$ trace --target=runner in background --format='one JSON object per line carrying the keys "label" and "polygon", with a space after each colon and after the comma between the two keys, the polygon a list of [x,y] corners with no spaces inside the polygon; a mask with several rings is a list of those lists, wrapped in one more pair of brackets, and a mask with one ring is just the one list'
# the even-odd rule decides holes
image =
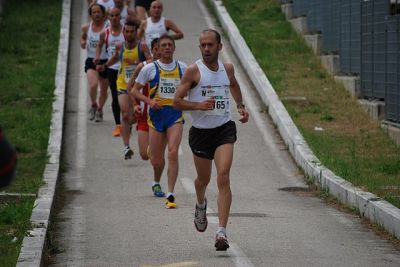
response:
{"label": "runner in background", "polygon": [[127,85],[135,70],[137,65],[141,62],[151,58],[151,54],[146,45],[137,39],[136,30],[139,25],[137,20],[128,20],[124,26],[125,43],[116,43],[116,48],[113,57],[108,60],[105,64],[99,67],[100,70],[110,66],[120,61],[117,80],[118,100],[122,115],[122,129],[121,134],[124,146],[123,152],[125,160],[131,159],[133,155],[133,151],[130,146],[131,126],[135,122],[133,114],[133,104],[128,94]]}
{"label": "runner in background", "polygon": [[[94,120],[97,122],[103,121],[103,107],[107,98],[107,91],[108,85],[107,74],[105,70],[101,71],[96,70],[96,65],[103,64],[107,61],[107,54],[104,46],[102,49],[98,61],[94,62],[96,55],[96,49],[100,38],[100,34],[106,27],[106,14],[105,9],[102,5],[96,4],[92,4],[88,10],[91,21],[88,23],[83,25],[80,40],[80,45],[82,49],[86,49],[87,53],[87,57],[85,63],[85,70],[89,86],[89,94],[91,103],[91,107],[89,113],[89,120]],[[97,99],[98,87],[100,88],[100,94],[99,99]]]}
{"label": "runner in background", "polygon": [[149,11],[151,3],[156,0],[134,0],[135,4],[135,9],[138,19],[142,20],[146,20],[147,16],[149,15]]}
{"label": "runner in background", "polygon": [[[136,128],[138,135],[138,143],[139,151],[140,155],[143,160],[148,160],[150,156],[149,149],[149,136],[148,115],[148,104],[133,97],[132,88],[137,77],[142,68],[148,64],[159,58],[158,49],[158,43],[159,39],[157,38],[152,40],[151,47],[151,51],[153,58],[149,60],[143,62],[138,65],[132,77],[128,83],[129,93],[132,98],[132,102],[137,104],[134,106],[136,121],[137,121]],[[142,94],[148,97],[149,95],[149,82],[142,89]]]}
{"label": "runner in background", "polygon": [[120,11],[120,20],[122,25],[124,25],[128,17],[129,17],[130,20],[137,19],[136,13],[134,9],[131,8],[130,9],[128,4],[126,4],[124,0],[114,0],[114,7],[118,8]]}
{"label": "runner in background", "polygon": [[[172,209],[177,207],[175,200],[174,191],[179,169],[178,151],[182,136],[184,119],[181,111],[176,110],[172,107],[175,91],[186,68],[186,64],[173,58],[175,47],[174,39],[168,35],[162,35],[159,40],[158,50],[160,58],[152,63],[146,65],[140,72],[132,89],[133,96],[149,105],[149,135],[150,159],[153,167],[154,179],[152,188],[154,196],[159,197],[163,197],[164,193],[161,189],[160,181],[165,165],[165,156],[166,143],[168,148],[168,168],[167,172],[168,180],[168,189],[166,201],[166,209]],[[149,97],[145,96],[140,90],[148,83],[150,83]]]}
{"label": "runner in background", "polygon": [[[116,43],[118,42],[123,43],[125,39],[123,32],[123,24],[120,23],[120,9],[115,7],[110,9],[108,17],[111,24],[100,33],[100,38],[96,50],[96,56],[94,60],[96,64],[100,63],[100,58],[101,52],[105,46],[106,51],[109,59],[114,55]],[[106,70],[107,76],[109,83],[112,99],[111,105],[115,123],[115,128],[113,132],[114,137],[120,136],[121,132],[121,128],[120,109],[118,101],[118,96],[117,87],[116,80],[117,82],[118,71],[120,64],[118,62],[113,65],[109,66]]]}
{"label": "runner in background", "polygon": [[[182,39],[184,35],[180,28],[170,19],[168,19],[162,16],[163,9],[163,5],[160,0],[156,0],[151,3],[149,14],[150,12],[150,17],[142,21],[138,33],[138,38],[144,39],[149,48],[151,47],[151,42],[154,38],[158,38],[165,34],[169,34],[173,40],[177,40]],[[171,31],[174,33],[170,34],[170,32]]]}

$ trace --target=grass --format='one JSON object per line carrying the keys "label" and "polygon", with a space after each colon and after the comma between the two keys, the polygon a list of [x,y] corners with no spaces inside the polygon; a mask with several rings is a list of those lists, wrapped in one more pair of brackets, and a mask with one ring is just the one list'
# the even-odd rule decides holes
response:
{"label": "grass", "polygon": [[[224,4],[261,67],[280,97],[300,96],[305,97],[307,101],[283,101],[286,108],[312,150],[323,164],[345,179],[367,191],[372,192],[400,208],[400,149],[382,130],[378,123],[372,121],[368,116],[342,86],[335,83],[333,79],[323,68],[319,60],[305,43],[302,37],[294,31],[281,12],[279,4],[274,0],[250,0],[244,2],[240,0],[223,0]],[[316,132],[316,127],[324,129]]]}
{"label": "grass", "polygon": [[31,228],[30,221],[30,217],[31,211],[33,207],[33,200],[26,198],[27,199],[13,200],[9,200],[4,202],[0,204],[0,266],[15,266],[17,260],[19,255],[21,243],[25,235],[27,229]]}
{"label": "grass", "polygon": [[[61,13],[61,0],[40,0],[12,1],[4,2],[2,17],[0,24],[0,83],[0,123],[8,139],[16,147],[18,158],[17,173],[16,178],[9,187],[4,189],[8,192],[29,193],[36,193],[43,182],[42,177],[47,158],[47,149],[54,89],[56,85],[54,81],[58,49]],[[15,266],[23,236],[30,227],[29,220],[33,205],[33,199],[25,199],[19,200],[13,199],[0,204],[0,260],[1,266]]]}

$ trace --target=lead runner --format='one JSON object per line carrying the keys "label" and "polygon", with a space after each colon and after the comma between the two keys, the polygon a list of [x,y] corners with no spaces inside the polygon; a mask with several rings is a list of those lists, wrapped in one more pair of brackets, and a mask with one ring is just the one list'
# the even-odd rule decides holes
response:
{"label": "lead runner", "polygon": [[[194,181],[197,199],[194,222],[196,229],[200,232],[204,232],[207,227],[206,211],[207,207],[206,189],[211,177],[212,161],[214,160],[217,172],[219,226],[216,232],[215,245],[217,251],[226,251],[229,247],[226,232],[226,228],[229,216],[232,197],[230,186],[230,170],[232,165],[234,144],[237,138],[235,122],[231,118],[229,92],[236,102],[240,117],[239,122],[246,123],[250,116],[243,103],[241,91],[235,77],[233,64],[223,63],[219,60],[219,53],[222,49],[221,36],[216,30],[206,29],[200,34],[199,43],[202,59],[198,60],[187,69],[183,76],[174,98],[174,107],[181,110],[191,110],[192,124],[189,134],[189,144],[192,150],[197,177]],[[188,95],[188,100],[184,99]]]}

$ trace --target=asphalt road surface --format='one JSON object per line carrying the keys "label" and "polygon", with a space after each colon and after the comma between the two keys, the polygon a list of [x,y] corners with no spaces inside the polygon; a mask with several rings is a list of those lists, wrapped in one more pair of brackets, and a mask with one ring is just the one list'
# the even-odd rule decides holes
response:
{"label": "asphalt road surface", "polygon": [[[388,241],[380,239],[376,234],[366,228],[356,216],[343,213],[329,206],[309,192],[288,192],[279,189],[286,188],[306,188],[302,174],[294,164],[288,152],[267,115],[261,111],[263,106],[232,52],[227,41],[223,39],[224,45],[222,59],[234,63],[237,77],[241,85],[246,104],[251,113],[251,120],[246,124],[239,123],[237,114],[233,112],[238,128],[238,138],[231,175],[233,200],[227,232],[231,248],[226,252],[216,252],[214,246],[214,234],[217,227],[216,184],[214,175],[207,192],[209,227],[205,233],[198,233],[193,224],[195,199],[193,183],[195,175],[191,152],[187,142],[190,119],[186,121],[180,152],[180,169],[176,190],[177,210],[167,210],[164,206],[164,199],[154,198],[151,191],[152,171],[149,162],[142,161],[138,155],[137,136],[135,130],[130,143],[136,153],[132,160],[124,161],[121,138],[111,137],[114,126],[109,100],[106,105],[104,121],[100,123],[88,121],[87,114],[89,105],[86,79],[82,68],[86,53],[79,48],[80,25],[87,21],[86,1],[73,0],[65,128],[63,146],[63,169],[60,196],[53,234],[59,253],[54,256],[51,266],[235,266],[239,267],[260,266],[400,266],[400,254]],[[184,32],[186,38],[178,41],[175,57],[191,65],[199,56],[198,37],[201,30],[210,27],[219,29],[212,16],[206,10],[201,0],[164,0],[164,15],[174,20]],[[160,181],[166,189],[166,172]]]}

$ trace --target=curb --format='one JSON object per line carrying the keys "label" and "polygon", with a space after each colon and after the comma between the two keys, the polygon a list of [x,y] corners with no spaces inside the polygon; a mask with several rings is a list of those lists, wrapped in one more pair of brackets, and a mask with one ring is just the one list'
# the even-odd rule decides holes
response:
{"label": "curb", "polygon": [[229,14],[223,5],[222,0],[213,0],[212,3],[222,27],[227,34],[233,49],[264,102],[268,107],[268,111],[272,119],[276,125],[292,156],[298,165],[302,168],[306,175],[315,178],[316,183],[320,184],[324,188],[328,189],[329,193],[337,198],[343,203],[357,209],[362,216],[381,226],[386,230],[398,238],[400,238],[400,209],[371,193],[363,191],[342,178],[336,175],[330,170],[321,164],[319,160],[313,153],[292,120],[266,76],[254,57]]}
{"label": "curb", "polygon": [[16,266],[21,267],[30,266],[42,266],[44,262],[43,255],[43,251],[45,250],[46,238],[57,180],[59,175],[60,159],[62,140],[65,99],[66,79],[69,48],[70,20],[71,0],[63,0],[62,7],[62,15],[60,29],[60,38],[55,78],[55,82],[54,99],[52,107],[52,117],[47,151],[49,158],[48,163],[46,164],[43,176],[44,185],[40,187],[37,198],[35,201],[31,217],[32,230],[29,231],[27,236],[23,240],[22,246]]}

